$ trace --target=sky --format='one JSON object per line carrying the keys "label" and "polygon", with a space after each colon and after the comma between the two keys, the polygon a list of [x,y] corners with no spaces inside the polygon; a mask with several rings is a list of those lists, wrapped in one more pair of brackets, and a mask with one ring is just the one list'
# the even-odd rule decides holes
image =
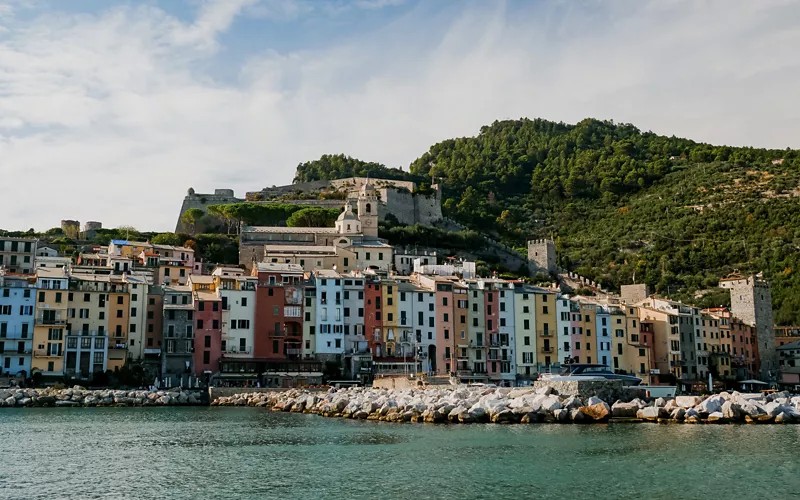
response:
{"label": "sky", "polygon": [[447,138],[476,135],[481,126],[497,120],[527,117],[574,123],[588,117],[632,123],[641,129],[717,144],[800,149],[800,2],[789,0],[329,0],[0,0],[0,229],[45,231],[65,219],[102,221],[105,227],[129,225],[141,230],[172,230],[188,187],[204,194],[218,188],[232,188],[239,197],[267,186],[291,183],[297,164],[338,152],[404,169],[432,145]]}

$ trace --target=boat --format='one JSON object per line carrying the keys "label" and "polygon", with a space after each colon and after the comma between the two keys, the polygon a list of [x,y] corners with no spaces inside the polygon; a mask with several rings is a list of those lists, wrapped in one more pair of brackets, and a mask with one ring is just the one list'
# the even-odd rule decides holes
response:
{"label": "boat", "polygon": [[540,374],[539,379],[544,380],[560,381],[575,380],[621,380],[625,386],[639,386],[643,379],[630,375],[614,373],[607,365],[597,364],[587,364],[573,363],[571,364],[563,365],[562,372],[559,374],[548,373]]}

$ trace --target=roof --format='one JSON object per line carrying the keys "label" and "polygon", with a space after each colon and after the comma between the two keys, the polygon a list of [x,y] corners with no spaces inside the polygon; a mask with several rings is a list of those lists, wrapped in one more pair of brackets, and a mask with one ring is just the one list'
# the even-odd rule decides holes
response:
{"label": "roof", "polygon": [[293,233],[314,234],[338,234],[337,228],[307,227],[295,227],[273,226],[243,226],[240,233],[276,233],[289,234]]}
{"label": "roof", "polygon": [[795,341],[776,347],[776,350],[783,350],[800,349],[800,341]]}
{"label": "roof", "polygon": [[321,270],[316,270],[314,274],[318,277],[325,278],[340,278],[341,276],[340,274],[333,270],[323,269]]}
{"label": "roof", "polygon": [[336,247],[332,246],[301,245],[300,245],[264,245],[264,249],[265,253],[327,253],[336,254]]}
{"label": "roof", "polygon": [[216,295],[216,293],[208,291],[195,291],[194,294],[196,299],[202,301],[221,301],[220,297]]}
{"label": "roof", "polygon": [[214,284],[214,279],[212,276],[204,275],[190,275],[189,278],[192,283],[199,284]]}
{"label": "roof", "polygon": [[256,264],[258,272],[269,272],[292,273],[303,274],[303,268],[299,264],[277,263],[262,262]]}

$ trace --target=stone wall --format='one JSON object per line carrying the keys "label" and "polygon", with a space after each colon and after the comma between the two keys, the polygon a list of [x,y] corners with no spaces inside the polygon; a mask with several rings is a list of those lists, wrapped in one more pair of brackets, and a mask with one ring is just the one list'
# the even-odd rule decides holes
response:
{"label": "stone wall", "polygon": [[[228,189],[217,189],[214,194],[201,194],[195,193],[191,187],[183,201],[176,224],[175,232],[185,232],[189,229],[181,222],[181,216],[188,210],[192,208],[196,208],[207,212],[207,207],[211,205],[220,204],[231,204],[245,201],[235,197],[233,191]],[[197,227],[198,232],[201,232],[203,228]]]}
{"label": "stone wall", "polygon": [[620,380],[597,380],[575,381],[571,380],[567,381],[553,380],[538,380],[533,383],[533,388],[537,390],[547,387],[554,389],[560,395],[564,395],[575,396],[583,399],[595,396],[605,401],[615,401],[619,399],[626,399],[630,396],[623,387],[623,382]]}
{"label": "stone wall", "polygon": [[376,378],[373,382],[372,387],[379,389],[401,389],[418,388],[420,381],[416,379],[411,379],[404,376],[398,376],[396,377],[386,377]]}

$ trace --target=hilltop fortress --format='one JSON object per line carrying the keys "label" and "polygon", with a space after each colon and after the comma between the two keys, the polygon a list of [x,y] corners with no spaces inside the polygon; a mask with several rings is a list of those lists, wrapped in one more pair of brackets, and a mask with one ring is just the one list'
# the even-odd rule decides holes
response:
{"label": "hilltop fortress", "polygon": [[[287,203],[326,208],[343,208],[348,201],[355,206],[360,191],[367,182],[374,187],[378,198],[378,217],[384,220],[391,212],[402,224],[416,224],[432,225],[442,219],[441,202],[441,193],[438,185],[433,185],[430,193],[419,193],[415,182],[384,179],[369,179],[362,177],[352,177],[327,181],[317,181],[265,188],[259,191],[247,192],[244,198],[237,198],[232,189],[215,189],[213,194],[196,193],[193,188],[189,189],[183,201],[176,225],[176,231],[187,231],[180,217],[189,209],[196,208],[206,212],[209,205],[249,202],[268,204],[273,203]],[[324,199],[326,195],[341,194],[341,199]]]}

